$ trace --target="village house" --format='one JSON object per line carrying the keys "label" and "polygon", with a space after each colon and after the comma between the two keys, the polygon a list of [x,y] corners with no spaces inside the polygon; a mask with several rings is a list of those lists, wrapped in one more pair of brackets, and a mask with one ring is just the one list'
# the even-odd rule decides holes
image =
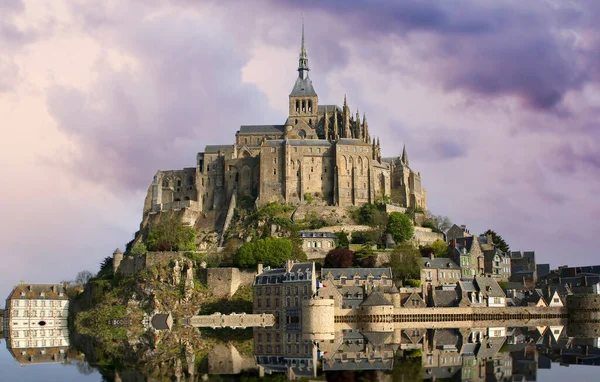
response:
{"label": "village house", "polygon": [[432,253],[430,255],[421,259],[422,265],[420,275],[421,286],[424,294],[429,294],[428,291],[441,285],[451,284],[455,285],[461,278],[461,269],[452,259],[446,258],[436,258]]}
{"label": "village house", "polygon": [[454,240],[459,238],[470,237],[472,236],[469,231],[464,224],[459,226],[455,224],[446,232],[446,239],[448,243],[450,243]]}
{"label": "village house", "polygon": [[477,237],[469,236],[471,237],[466,237],[454,239],[450,244],[449,249],[452,258],[460,267],[462,271],[462,278],[471,278],[483,275],[485,271],[484,258],[483,252],[481,248],[480,243]]}
{"label": "village house", "polygon": [[486,275],[490,275],[498,281],[509,281],[511,274],[511,260],[509,255],[504,253],[496,248],[497,249],[485,250],[484,253],[484,272]]}
{"label": "village house", "polygon": [[536,284],[537,280],[537,269],[535,259],[535,251],[513,251],[510,252],[511,264],[511,272],[510,281],[521,282],[528,286],[532,286]]}
{"label": "village house", "polygon": [[[69,308],[69,300],[66,294],[66,287],[62,284],[21,284],[13,288],[6,301],[6,310],[4,314],[5,321],[4,325],[7,338],[7,347],[17,355],[22,353],[37,354],[42,358],[48,353],[63,354],[68,350],[69,342],[68,327],[67,323]],[[34,349],[41,349],[40,352]]]}
{"label": "village house", "polygon": [[311,299],[316,291],[316,279],[314,262],[298,263],[288,260],[284,268],[274,269],[265,268],[255,276],[254,285],[253,314],[274,314],[276,322],[275,328],[255,328],[253,332],[256,356],[266,356],[276,354],[288,357],[310,357],[313,350],[312,344],[302,338],[301,328],[302,318],[302,301]]}
{"label": "village house", "polygon": [[325,257],[328,252],[336,247],[336,235],[332,232],[310,231],[300,231],[299,235],[303,242],[302,247],[308,258],[309,259],[321,258]]}

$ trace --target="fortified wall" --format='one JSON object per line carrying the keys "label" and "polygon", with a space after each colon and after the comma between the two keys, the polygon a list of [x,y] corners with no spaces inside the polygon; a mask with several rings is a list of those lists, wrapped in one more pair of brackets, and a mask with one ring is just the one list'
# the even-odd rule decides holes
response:
{"label": "fortified wall", "polygon": [[[236,293],[240,286],[248,286],[253,284],[254,278],[256,271],[239,270],[238,268],[201,268],[198,275],[213,295],[219,298],[230,297]],[[130,276],[138,272],[152,267],[158,264],[168,263],[177,261],[181,262],[184,261],[191,264],[189,259],[185,255],[186,252],[149,252],[138,255],[125,256],[118,248],[113,254],[113,269],[114,273],[120,273],[126,276]]]}

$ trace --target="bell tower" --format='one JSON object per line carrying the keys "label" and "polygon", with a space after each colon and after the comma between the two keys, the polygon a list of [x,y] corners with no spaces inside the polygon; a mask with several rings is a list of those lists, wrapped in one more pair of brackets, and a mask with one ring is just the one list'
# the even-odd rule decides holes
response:
{"label": "bell tower", "polygon": [[301,47],[298,66],[298,75],[293,88],[289,96],[289,118],[288,120],[292,127],[292,131],[290,133],[290,137],[303,139],[304,138],[317,138],[316,128],[318,124],[318,97],[313,87],[312,82],[309,77],[308,57],[305,43],[304,26],[304,20],[302,23],[302,32]]}

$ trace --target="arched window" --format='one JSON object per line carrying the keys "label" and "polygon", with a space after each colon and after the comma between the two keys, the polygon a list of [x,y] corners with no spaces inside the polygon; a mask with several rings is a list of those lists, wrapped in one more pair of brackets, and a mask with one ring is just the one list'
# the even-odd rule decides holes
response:
{"label": "arched window", "polygon": [[181,187],[182,183],[181,179],[177,179],[177,183],[176,181],[177,187]]}
{"label": "arched window", "polygon": [[308,111],[311,112],[312,112],[312,100],[309,100],[308,103]]}
{"label": "arched window", "polygon": [[305,112],[306,110],[306,101],[304,100],[302,100],[302,112]]}
{"label": "arched window", "polygon": [[300,110],[300,104],[298,100],[296,100],[295,105],[296,112],[299,112]]}

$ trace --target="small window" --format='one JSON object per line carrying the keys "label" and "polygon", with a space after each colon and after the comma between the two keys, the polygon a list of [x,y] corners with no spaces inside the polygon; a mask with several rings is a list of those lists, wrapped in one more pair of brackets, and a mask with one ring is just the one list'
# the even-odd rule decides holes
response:
{"label": "small window", "polygon": [[274,147],[272,147],[271,150],[272,153],[276,152],[276,148]]}
{"label": "small window", "polygon": [[277,158],[273,158],[273,164],[277,164]]}
{"label": "small window", "polygon": [[273,169],[273,175],[277,175],[277,170],[275,169]]}
{"label": "small window", "polygon": [[295,152],[297,152],[297,147],[294,147],[293,150]]}

